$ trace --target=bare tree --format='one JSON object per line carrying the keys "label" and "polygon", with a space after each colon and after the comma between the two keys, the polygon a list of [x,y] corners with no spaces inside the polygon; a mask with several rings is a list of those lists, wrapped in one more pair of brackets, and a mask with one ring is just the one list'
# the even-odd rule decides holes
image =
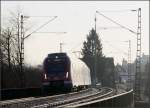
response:
{"label": "bare tree", "polygon": [[[22,55],[21,48],[21,40],[22,42],[21,34],[22,32],[20,26],[21,28],[21,22],[20,20],[21,16],[21,12],[18,8],[17,12],[10,12],[11,15],[9,20],[9,24],[6,24],[10,26],[8,27],[4,27],[6,28],[2,30],[1,35],[1,70],[5,73],[3,70],[4,70],[4,63],[9,67],[7,67],[9,71],[14,72],[13,74],[16,74],[17,78],[19,76],[21,81],[19,82],[23,81],[23,74],[20,67],[22,59],[21,56]],[[24,84],[20,84],[21,87]]]}
{"label": "bare tree", "polygon": [[23,46],[23,42],[24,40],[22,36],[25,34],[23,27],[23,18],[22,13],[19,8],[16,13],[12,12],[10,12],[11,16],[10,20],[10,24],[11,24],[14,30],[14,35],[15,33],[14,38],[14,53],[13,58],[14,62],[18,68],[20,78],[22,85],[21,83],[21,87],[24,87],[25,86],[24,81],[25,83],[24,79],[25,81],[23,67],[24,67],[23,64],[23,58],[24,60],[23,55],[23,50],[24,50],[22,46]]}
{"label": "bare tree", "polygon": [[14,48],[15,52],[15,56],[14,54],[15,58],[16,59],[14,59],[18,66],[19,64],[20,66],[20,58],[21,52],[20,45],[21,47],[20,40],[21,42],[20,33],[20,21],[21,11],[18,10],[16,13],[12,12],[10,12],[11,16],[11,18],[9,20],[10,23],[13,28],[13,29],[15,33],[13,34],[15,34],[14,37],[15,43],[14,41],[15,47],[14,45],[15,50]]}
{"label": "bare tree", "polygon": [[14,49],[15,47],[14,32],[13,28],[9,29],[11,28],[5,28],[7,29],[2,29],[1,34],[1,40],[0,38],[1,44],[1,69],[2,79],[1,77],[2,82],[2,86],[3,88],[18,87],[19,81],[18,82],[19,76],[16,74],[18,74],[18,70],[17,70],[14,52],[15,52]]}
{"label": "bare tree", "polygon": [[2,36],[5,41],[4,40],[3,46],[5,53],[7,56],[6,60],[7,58],[7,62],[9,69],[10,72],[11,70],[11,51],[13,46],[12,45],[13,39],[12,41],[13,34],[12,33],[12,29],[11,31],[8,27],[7,29],[3,31]]}
{"label": "bare tree", "polygon": [[[23,31],[21,27],[22,26],[21,24],[23,21],[21,23],[21,19],[22,13],[20,10],[15,12],[10,12],[11,15],[9,21],[9,27],[5,27],[5,30],[4,27],[1,33],[0,44],[1,45],[0,50],[0,55],[1,65],[0,67],[2,71],[2,87],[5,88],[11,88],[16,87],[14,88],[25,87],[29,86],[27,87],[39,86],[41,85],[40,78],[40,71],[37,69],[30,67],[32,68],[25,67],[27,66],[22,66],[25,70],[23,71],[21,71],[22,55],[22,35],[26,33],[24,32],[29,29],[25,28],[24,29]],[[25,82],[28,82],[26,85]],[[28,79],[25,78],[27,77]]]}

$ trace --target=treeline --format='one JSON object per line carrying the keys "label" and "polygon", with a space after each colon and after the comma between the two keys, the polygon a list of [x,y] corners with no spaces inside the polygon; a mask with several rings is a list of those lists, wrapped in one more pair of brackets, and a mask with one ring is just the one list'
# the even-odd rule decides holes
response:
{"label": "treeline", "polygon": [[91,71],[91,77],[92,85],[95,85],[97,83],[101,83],[103,87],[104,86],[111,87],[115,87],[115,78],[114,63],[114,59],[112,58],[108,58],[103,55],[102,51],[102,47],[101,40],[100,40],[98,35],[94,29],[92,29],[87,36],[87,40],[85,42],[84,40],[82,52],[83,57],[82,60],[87,64]]}
{"label": "treeline", "polygon": [[12,17],[8,21],[7,27],[4,25],[5,26],[1,27],[0,44],[0,65],[1,83],[1,87],[2,89],[13,88],[17,88],[34,87],[38,86],[41,84],[40,77],[40,70],[34,67],[25,66],[25,64],[23,64],[23,50],[22,46],[21,46],[24,39],[22,37],[23,34],[24,36],[26,29],[27,28],[21,29],[21,12],[17,12],[15,13],[11,13]]}
{"label": "treeline", "polygon": [[19,88],[32,87],[36,87],[40,85],[41,84],[40,77],[40,70],[34,67],[31,67],[23,65],[23,68],[21,72],[21,67],[20,65],[21,63],[20,59],[20,55],[21,53],[19,47],[20,49],[20,44],[18,43],[19,39],[17,36],[20,36],[17,34],[16,36],[16,32],[19,32],[12,28],[14,27],[8,27],[10,28],[2,29],[1,28],[0,46],[0,63],[1,81],[1,87],[2,89],[13,88]]}
{"label": "treeline", "polygon": [[[7,64],[3,64],[4,69],[3,70],[2,72],[1,70],[1,89],[19,88],[37,88],[41,87],[42,84],[41,79],[41,71],[37,68],[33,67],[29,67],[25,66],[23,67],[24,69],[23,73],[20,73],[19,68],[18,66],[14,66],[12,65],[10,66],[14,68],[10,70],[12,71],[10,71]],[[22,83],[22,77],[24,78]],[[22,84],[23,82],[23,86]]]}
{"label": "treeline", "polygon": [[1,83],[1,87],[2,89],[13,88],[30,87],[36,87],[40,85],[41,84],[40,77],[40,70],[34,67],[25,66],[24,64],[23,69],[23,71],[21,71],[20,67],[19,48],[18,50],[19,45],[17,43],[17,38],[16,40],[15,35],[16,34],[12,33],[16,31],[8,28],[7,29],[3,29],[1,33],[0,44],[1,42],[0,51],[0,61]]}

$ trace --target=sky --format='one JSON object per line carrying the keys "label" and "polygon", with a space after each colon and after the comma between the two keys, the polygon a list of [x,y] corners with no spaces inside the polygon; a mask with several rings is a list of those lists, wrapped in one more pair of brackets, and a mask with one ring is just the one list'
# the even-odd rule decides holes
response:
{"label": "sky", "polygon": [[[63,43],[62,48],[63,52],[74,54],[78,57],[80,56],[80,53],[72,53],[77,51],[81,51],[83,43],[86,39],[89,32],[95,25],[94,19],[96,15],[97,20],[96,25],[96,30],[102,43],[103,49],[103,54],[107,57],[113,57],[115,64],[120,63],[124,57],[127,61],[129,45],[128,41],[131,40],[131,61],[133,62],[136,57],[136,35],[132,33],[127,30],[121,28],[117,25],[113,23],[96,12],[97,11],[110,18],[120,24],[136,32],[137,30],[137,21],[138,23],[137,11],[133,12],[130,10],[141,8],[142,36],[142,53],[149,55],[149,1],[1,1],[1,17],[2,27],[8,25],[8,19],[11,15],[10,16],[10,12],[14,12],[18,9],[22,10],[22,14],[25,16],[29,16],[29,18],[25,19],[24,23],[24,27],[29,28],[29,29],[25,34],[26,36],[31,33],[42,25],[48,21],[54,17],[52,16],[58,16],[55,19],[36,32],[40,33],[34,33],[29,37],[25,39],[25,63],[31,65],[41,65],[44,59],[48,53],[59,52],[60,50],[60,43]],[[51,32],[49,33],[42,33],[44,32]],[[67,33],[60,33],[65,32]]]}

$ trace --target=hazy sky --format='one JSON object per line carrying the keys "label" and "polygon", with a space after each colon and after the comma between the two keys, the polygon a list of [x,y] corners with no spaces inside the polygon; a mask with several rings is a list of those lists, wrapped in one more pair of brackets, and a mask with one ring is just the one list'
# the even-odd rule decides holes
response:
{"label": "hazy sky", "polygon": [[[27,35],[39,27],[50,19],[50,17],[32,17],[35,16],[57,16],[57,18],[42,28],[37,32],[67,32],[66,34],[50,33],[51,34],[37,33],[32,34],[29,38],[25,39],[25,62],[29,64],[34,65],[41,64],[48,53],[59,52],[59,42],[64,43],[62,47],[64,52],[72,53],[74,51],[81,51],[82,45],[84,40],[86,40],[86,36],[89,32],[94,26],[94,22],[95,12],[98,11],[102,13],[106,16],[110,18],[127,27],[136,32],[137,30],[137,12],[132,12],[129,10],[141,8],[142,12],[142,53],[149,54],[149,2],[147,1],[100,1],[49,1],[51,2],[45,1],[31,1],[33,2],[25,1],[24,2],[18,1],[1,1],[1,14],[2,26],[6,26],[10,11],[15,12],[19,7],[22,11],[22,15],[26,15],[31,17],[25,20],[25,25],[32,28],[25,34]],[[128,42],[124,42],[130,40],[131,40],[132,58],[132,62],[136,56],[136,35],[124,29],[119,28],[119,26],[111,22],[102,16],[96,13],[97,21],[97,32],[99,35],[102,42],[103,48],[103,54],[107,57],[114,57],[116,63],[120,63],[123,58],[127,59],[128,47]],[[106,27],[109,29],[102,29],[102,27]]]}

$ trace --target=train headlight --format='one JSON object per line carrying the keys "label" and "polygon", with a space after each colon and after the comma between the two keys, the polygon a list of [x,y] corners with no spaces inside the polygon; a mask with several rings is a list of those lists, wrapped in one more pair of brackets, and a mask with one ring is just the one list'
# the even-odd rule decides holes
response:
{"label": "train headlight", "polygon": [[44,75],[44,79],[47,79],[47,75],[45,73]]}
{"label": "train headlight", "polygon": [[68,71],[66,74],[66,78],[68,78]]}

